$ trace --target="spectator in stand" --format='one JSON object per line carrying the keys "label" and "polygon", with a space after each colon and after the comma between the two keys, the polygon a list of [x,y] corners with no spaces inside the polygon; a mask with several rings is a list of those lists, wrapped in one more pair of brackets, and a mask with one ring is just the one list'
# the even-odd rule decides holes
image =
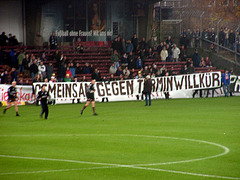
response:
{"label": "spectator in stand", "polygon": [[129,76],[130,79],[134,79],[135,77],[135,70],[136,69],[132,68]]}
{"label": "spectator in stand", "polygon": [[144,50],[140,50],[140,55],[143,62],[146,60],[146,49],[142,49]]}
{"label": "spectator in stand", "polygon": [[167,41],[166,39],[166,44],[168,44],[170,46],[174,45],[173,44],[171,37],[172,36],[168,36]]}
{"label": "spectator in stand", "polygon": [[126,46],[126,52],[129,56],[129,53],[133,51],[134,50],[133,43],[132,45],[131,40],[128,40]]}
{"label": "spectator in stand", "polygon": [[191,74],[195,73],[195,68],[192,62],[189,67],[187,69],[187,74]]}
{"label": "spectator in stand", "polygon": [[147,66],[145,66],[143,72],[142,73],[143,77],[147,77],[145,76],[149,75],[150,71]]}
{"label": "spectator in stand", "polygon": [[125,80],[123,76],[123,74],[120,74],[118,79],[116,80]]}
{"label": "spectator in stand", "polygon": [[68,74],[69,74],[69,78],[73,77],[72,76],[72,74],[69,67],[66,68],[66,73],[65,78],[67,75]]}
{"label": "spectator in stand", "polygon": [[199,47],[200,43],[200,32],[198,28],[195,34],[195,48]]}
{"label": "spectator in stand", "polygon": [[30,64],[29,66],[30,62],[30,59],[29,54],[26,54],[25,57],[22,62],[22,65],[24,69],[24,75],[29,76],[30,75],[29,70]]}
{"label": "spectator in stand", "polygon": [[224,39],[224,46],[227,47],[228,47],[229,31],[229,30],[226,26],[224,29],[225,38]]}
{"label": "spectator in stand", "polygon": [[77,74],[81,74],[82,72],[81,68],[79,63],[76,63],[76,69],[75,73]]}
{"label": "spectator in stand", "polygon": [[214,29],[213,27],[210,31],[209,38],[210,41],[215,42],[216,34],[214,30]]}
{"label": "spectator in stand", "polygon": [[138,56],[136,63],[136,68],[138,68],[138,69],[143,67],[143,62],[140,56]]}
{"label": "spectator in stand", "polygon": [[32,80],[33,80],[38,73],[38,69],[37,60],[34,60],[33,64],[30,66],[30,72]]}
{"label": "spectator in stand", "polygon": [[123,71],[123,75],[126,77],[124,78],[128,78],[130,76],[130,72],[127,66],[126,66],[124,70]]}
{"label": "spectator in stand", "polygon": [[86,76],[84,75],[81,80],[81,82],[87,82]]}
{"label": "spectator in stand", "polygon": [[70,69],[72,76],[73,77],[75,77],[76,73],[76,69],[72,61],[70,64],[69,70]]}
{"label": "spectator in stand", "polygon": [[115,79],[113,74],[111,74],[110,77],[109,81],[115,81],[117,79]]}
{"label": "spectator in stand", "polygon": [[64,79],[66,75],[66,65],[65,64],[61,64],[58,68],[58,74],[57,72],[58,76],[58,82],[63,82]]}
{"label": "spectator in stand", "polygon": [[70,74],[66,73],[66,75],[64,79],[64,82],[71,82],[71,79]]}
{"label": "spectator in stand", "polygon": [[163,48],[160,54],[161,61],[166,62],[166,60],[168,56],[168,50],[167,52],[166,47],[163,47]]}
{"label": "spectator in stand", "polygon": [[126,43],[124,38],[122,38],[122,39],[121,43],[122,41],[121,48],[121,54],[127,53],[126,52]]}
{"label": "spectator in stand", "polygon": [[230,80],[230,75],[231,75],[228,70],[225,70],[225,73],[222,74],[222,82],[223,90],[226,98],[227,97],[229,96]]}
{"label": "spectator in stand", "polygon": [[126,53],[124,53],[122,57],[122,66],[128,66],[128,57]]}
{"label": "spectator in stand", "polygon": [[134,59],[131,58],[129,61],[128,68],[131,69],[132,69],[136,67],[136,62],[135,64]]}
{"label": "spectator in stand", "polygon": [[232,29],[231,31],[230,29],[229,37],[229,41],[230,49],[234,51],[235,49],[235,34]]}
{"label": "spectator in stand", "polygon": [[206,57],[205,60],[206,67],[212,67],[211,60],[210,62],[209,57]]}
{"label": "spectator in stand", "polygon": [[208,34],[207,29],[204,29],[202,33],[202,38],[204,39],[208,39]]}
{"label": "spectator in stand", "polygon": [[155,63],[153,63],[152,68],[153,73],[156,75],[157,71],[158,71],[157,66]]}
{"label": "spectator in stand", "polygon": [[56,81],[55,73],[53,73],[50,80],[49,81],[50,83],[54,83],[58,81]]}
{"label": "spectator in stand", "polygon": [[148,48],[155,49],[157,43],[154,37],[152,36],[150,40],[149,40],[147,44]]}
{"label": "spectator in stand", "polygon": [[[171,62],[172,54],[172,50],[171,45],[170,47],[167,43],[166,48],[167,52],[168,50],[168,56],[166,60],[168,61],[166,62]],[[164,45],[164,47],[165,47],[165,46]]]}
{"label": "spectator in stand", "polygon": [[92,74],[92,79],[95,79],[97,81],[101,81],[102,80],[101,75],[98,69],[99,68],[95,68],[94,72]]}
{"label": "spectator in stand", "polygon": [[173,62],[178,62],[179,57],[180,53],[180,49],[175,45],[177,44],[174,44],[172,50],[172,54]]}
{"label": "spectator in stand", "polygon": [[195,49],[195,51],[192,57],[194,67],[199,67],[200,65],[201,60],[200,62],[201,57],[200,59],[200,57],[197,49]]}
{"label": "spectator in stand", "polygon": [[9,84],[8,78],[9,76],[9,74],[7,70],[5,70],[1,75],[1,84]]}
{"label": "spectator in stand", "polygon": [[145,49],[146,51],[147,46],[146,42],[145,37],[143,37],[141,42],[139,44],[139,49],[141,50]]}
{"label": "spectator in stand", "polygon": [[43,46],[43,38],[40,34],[40,32],[37,32],[36,36],[34,38],[34,46],[36,46],[36,48],[41,49]]}
{"label": "spectator in stand", "polygon": [[52,34],[49,39],[50,47],[50,49],[56,49],[58,44],[57,41],[57,37],[56,37],[54,32],[52,32]]}
{"label": "spectator in stand", "polygon": [[46,67],[43,63],[43,62],[42,60],[38,66],[38,73],[40,74],[41,78],[41,79],[45,79],[46,75]]}
{"label": "spectator in stand", "polygon": [[187,56],[187,52],[183,45],[182,44],[181,48],[180,52],[181,50],[179,57],[181,62],[182,61],[186,61]]}
{"label": "spectator in stand", "polygon": [[121,66],[119,66],[116,72],[116,76],[120,76],[121,73],[123,76],[123,71]]}
{"label": "spectator in stand", "polygon": [[205,61],[203,56],[202,58],[201,56],[200,63],[200,67],[206,67]]}
{"label": "spectator in stand", "polygon": [[146,58],[149,59],[154,59],[154,53],[152,49],[153,48],[149,48],[146,53]]}
{"label": "spectator in stand", "polygon": [[21,51],[17,57],[18,61],[19,72],[23,72],[24,74],[24,68],[23,61],[25,58],[25,51],[22,51],[22,53]]}
{"label": "spectator in stand", "polygon": [[13,37],[12,44],[13,42],[13,46],[18,46],[19,44],[19,43],[15,35]]}
{"label": "spectator in stand", "polygon": [[117,50],[115,50],[111,57],[111,61],[114,63],[115,63],[116,68],[120,67],[119,66],[119,58]]}
{"label": "spectator in stand", "polygon": [[61,54],[60,56],[59,50],[56,50],[52,56],[52,60],[57,62],[57,66],[60,66],[60,62]]}
{"label": "spectator in stand", "polygon": [[7,46],[8,37],[5,35],[5,32],[1,32],[3,33],[0,35],[0,46]]}
{"label": "spectator in stand", "polygon": [[137,51],[138,43],[138,39],[136,33],[133,35],[132,41],[133,47],[133,52],[136,52]]}
{"label": "spectator in stand", "polygon": [[91,71],[90,70],[89,63],[85,63],[85,66],[83,68],[83,74],[90,74]]}
{"label": "spectator in stand", "polygon": [[224,34],[223,28],[221,28],[219,33],[218,36],[219,41],[219,45],[224,46],[225,32]]}
{"label": "spectator in stand", "polygon": [[157,50],[158,54],[160,54],[164,46],[162,42],[159,42],[161,43],[157,46]]}
{"label": "spectator in stand", "polygon": [[13,37],[11,33],[8,35],[8,44],[9,46],[13,46]]}
{"label": "spectator in stand", "polygon": [[47,79],[50,80],[52,75],[54,72],[54,68],[52,62],[49,62],[49,63],[46,68],[46,71]]}
{"label": "spectator in stand", "polygon": [[93,65],[94,64],[90,64],[90,68],[89,66],[90,70],[90,73],[93,73],[95,69]]}
{"label": "spectator in stand", "polygon": [[[168,75],[172,76],[176,75],[176,73],[173,66],[172,66],[168,73]],[[165,75],[166,77],[166,74]]]}
{"label": "spectator in stand", "polygon": [[10,61],[11,65],[11,66],[16,67],[17,67],[17,54],[15,50],[13,49],[11,49],[10,54],[10,59],[11,63]]}
{"label": "spectator in stand", "polygon": [[186,50],[187,48],[189,43],[188,39],[184,33],[183,37],[180,38],[180,46],[184,46]]}
{"label": "spectator in stand", "polygon": [[47,52],[43,51],[40,58],[42,61],[47,61],[47,58],[46,53]]}
{"label": "spectator in stand", "polygon": [[181,73],[182,74],[187,74],[188,72],[187,64],[186,66],[185,64],[183,68],[182,66]]}
{"label": "spectator in stand", "polygon": [[115,67],[115,63],[112,63],[112,64],[109,69],[109,73],[111,74],[115,74],[117,70],[116,65]]}

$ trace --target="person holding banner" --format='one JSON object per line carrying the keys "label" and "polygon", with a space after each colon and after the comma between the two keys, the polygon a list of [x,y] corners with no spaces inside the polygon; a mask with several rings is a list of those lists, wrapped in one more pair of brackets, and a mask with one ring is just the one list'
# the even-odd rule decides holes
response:
{"label": "person holding banner", "polygon": [[94,80],[93,79],[89,85],[88,84],[86,96],[87,96],[87,101],[85,105],[84,106],[81,111],[81,115],[82,115],[85,108],[91,103],[92,103],[93,115],[96,115],[94,116],[98,115],[95,111],[95,103],[94,94],[95,90],[94,85],[96,81]]}
{"label": "person holding banner", "polygon": [[5,114],[7,110],[8,109],[12,107],[12,103],[14,104],[16,113],[16,116],[21,116],[18,114],[18,110],[17,103],[18,105],[17,96],[17,91],[15,87],[16,85],[16,81],[13,81],[12,84],[13,85],[8,88],[8,102],[9,102],[8,106],[4,109],[3,113]]}
{"label": "person holding banner", "polygon": [[152,84],[152,79],[151,81],[150,75],[147,75],[145,80],[144,83],[144,89],[145,99],[146,103],[145,106],[148,106],[148,98],[149,100],[149,106],[151,106],[151,98]]}

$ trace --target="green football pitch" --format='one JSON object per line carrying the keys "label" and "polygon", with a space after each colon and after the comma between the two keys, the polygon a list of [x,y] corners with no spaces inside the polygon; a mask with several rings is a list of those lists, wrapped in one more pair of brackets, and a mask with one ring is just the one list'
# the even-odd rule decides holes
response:
{"label": "green football pitch", "polygon": [[31,105],[27,106],[19,106],[20,117],[15,116],[14,108],[9,109],[6,114],[0,114],[0,179],[7,180],[11,179],[18,180],[39,179],[48,180],[68,179],[72,180],[79,179],[95,179],[99,180],[132,179],[153,179],[174,180],[178,179],[189,180],[195,179],[199,180],[210,179],[240,179],[240,97],[232,97],[226,98],[183,99],[161,100],[153,100],[151,107],[146,107],[142,101],[100,103],[96,103],[96,111],[99,115],[93,117],[91,107],[87,107],[82,116],[79,114],[83,104],[54,105],[49,107],[49,120],[41,119],[39,115],[41,110],[40,106]]}

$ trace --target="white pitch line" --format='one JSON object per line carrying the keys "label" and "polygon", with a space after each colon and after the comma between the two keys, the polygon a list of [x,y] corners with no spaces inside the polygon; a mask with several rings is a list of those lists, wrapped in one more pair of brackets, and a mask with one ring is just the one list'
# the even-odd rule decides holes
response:
{"label": "white pitch line", "polygon": [[[57,161],[75,163],[85,164],[100,165],[113,166],[112,168],[117,167],[122,168],[129,168],[145,170],[155,171],[172,173],[179,174],[196,176],[203,177],[217,178],[233,180],[240,180],[240,178],[223,176],[213,175],[203,174],[195,173],[180,171],[170,170],[154,168],[140,167],[132,165],[127,165],[117,164],[107,163],[89,162],[73,160],[60,159],[46,158],[32,157],[14,156],[4,155],[0,155],[0,157],[14,158],[25,159],[37,160],[52,161]],[[103,167],[106,168],[110,168],[112,167]],[[24,172],[22,172],[20,173],[24,174]],[[5,175],[1,173],[0,175]],[[50,169],[49,172],[51,171]],[[14,173],[13,171],[12,174]],[[37,170],[36,172],[38,172]],[[27,172],[26,173],[27,175]]]}
{"label": "white pitch line", "polygon": [[14,158],[25,159],[38,160],[55,161],[86,164],[99,165],[118,167],[127,168],[141,169],[144,170],[156,171],[167,172],[171,173],[189,175],[203,177],[217,178],[235,180],[240,180],[240,178],[214,175],[203,174],[195,173],[180,171],[161,169],[156,168],[140,167],[142,166],[163,165],[168,164],[172,164],[190,162],[203,160],[222,156],[228,153],[230,150],[226,147],[222,145],[216,143],[200,140],[189,139],[185,138],[171,137],[161,136],[141,135],[121,134],[73,134],[69,134],[67,135],[0,135],[1,136],[27,136],[25,137],[32,136],[54,136],[67,137],[72,136],[70,137],[79,136],[85,136],[83,135],[90,136],[127,136],[138,137],[157,138],[174,139],[179,140],[183,140],[195,142],[204,143],[220,147],[220,148],[225,149],[223,153],[212,156],[204,157],[205,158],[200,158],[188,160],[179,161],[162,163],[141,164],[130,165],[126,165],[109,163],[90,162],[84,161],[71,160],[61,159],[48,158],[32,157],[17,156],[7,155],[0,155],[0,157]]}
{"label": "white pitch line", "polygon": [[147,166],[164,165],[175,164],[193,162],[198,161],[215,158],[226,155],[230,151],[229,148],[226,147],[220,144],[215,143],[207,141],[191,139],[175,137],[159,136],[147,135],[143,135],[125,134],[62,134],[52,135],[40,134],[37,134],[33,135],[0,135],[0,137],[17,137],[15,136],[26,137],[36,136],[43,137],[47,136],[50,137],[72,137],[91,136],[118,136],[123,137],[128,136],[135,137],[154,138],[165,139],[169,139],[180,140],[189,141],[207,144],[213,145],[221,148],[225,151],[224,152],[216,155],[199,158],[191,159],[187,160],[183,160],[170,162],[157,163],[139,164],[134,164],[134,166]]}
{"label": "white pitch line", "polygon": [[47,173],[62,172],[74,171],[87,170],[102,169],[111,168],[115,168],[112,166],[113,167],[109,166],[102,166],[104,167],[99,167],[83,168],[67,169],[63,169],[51,170],[35,171],[30,171],[16,172],[12,172],[0,173],[0,175],[9,175],[24,174],[32,174],[43,173]]}

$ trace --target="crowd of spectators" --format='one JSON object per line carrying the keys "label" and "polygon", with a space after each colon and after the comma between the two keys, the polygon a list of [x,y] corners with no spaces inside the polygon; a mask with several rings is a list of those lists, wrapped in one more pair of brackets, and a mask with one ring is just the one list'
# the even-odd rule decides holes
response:
{"label": "crowd of spectators", "polygon": [[189,47],[194,48],[198,48],[200,45],[200,40],[201,38],[217,44],[226,48],[228,48],[234,51],[235,51],[235,47],[238,52],[240,52],[240,38],[239,31],[235,31],[232,29],[227,28],[229,27],[221,27],[219,33],[217,34],[214,28],[204,29],[201,33],[199,29],[193,29],[192,32],[189,28],[188,30],[184,29],[181,35],[180,39],[180,43],[181,47],[182,45],[186,48]]}
{"label": "crowd of spectators", "polygon": [[[113,52],[111,56],[111,60],[112,64],[109,68],[110,77],[101,74],[98,67],[94,67],[94,64],[87,63],[83,66],[58,51],[57,46],[56,34],[52,33],[49,39],[50,49],[56,49],[51,56],[47,56],[43,44],[42,37],[38,31],[34,39],[34,43],[37,49],[41,49],[38,54],[26,53],[25,50],[12,49],[8,55],[9,59],[9,64],[12,68],[11,70],[7,70],[2,73],[2,83],[12,83],[7,81],[7,77],[11,76],[11,81],[17,81],[20,76],[19,83],[30,83],[27,81],[23,81],[23,77],[31,77],[32,82],[48,82],[46,81],[55,82],[66,82],[77,81],[78,79],[75,75],[82,74],[91,74],[92,78],[98,81],[132,79],[142,77],[149,75],[152,77],[156,77],[168,75],[174,75],[178,73],[186,74],[195,72],[194,67],[211,67],[211,62],[208,57],[204,58],[199,56],[197,49],[191,58],[187,58],[186,48],[189,46],[182,43],[180,48],[172,41],[171,36],[168,36],[164,42],[157,43],[157,42],[153,36],[147,43],[144,36],[140,41],[135,33],[132,38],[126,41],[120,35],[113,40],[112,46]],[[156,63],[149,65],[146,64],[146,59],[150,59],[165,62],[172,62],[185,61],[186,65],[180,71],[175,69],[175,67],[167,67],[164,65],[158,67]],[[77,44],[76,52],[83,53],[83,45]],[[80,81],[87,81],[86,75],[83,75]],[[181,42],[189,42],[186,40],[181,40]],[[188,33],[182,37],[188,36]],[[3,35],[0,39],[4,39]]]}

